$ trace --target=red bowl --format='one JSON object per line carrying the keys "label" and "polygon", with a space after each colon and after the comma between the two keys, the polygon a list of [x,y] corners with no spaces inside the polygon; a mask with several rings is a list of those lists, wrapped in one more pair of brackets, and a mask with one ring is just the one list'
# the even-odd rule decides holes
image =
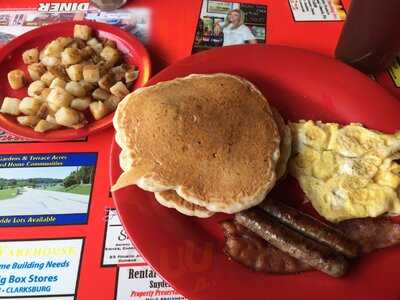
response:
{"label": "red bowl", "polygon": [[[36,47],[42,48],[49,42],[60,36],[73,36],[73,29],[75,24],[85,24],[93,28],[97,36],[107,38],[116,42],[119,50],[124,54],[126,63],[137,66],[139,72],[139,76],[134,85],[133,90],[142,86],[149,80],[151,69],[150,59],[147,51],[139,40],[129,33],[117,27],[101,23],[89,21],[74,21],[70,22],[62,22],[40,27],[24,34],[16,38],[0,49],[0,106],[5,96],[12,97],[21,99],[27,95],[27,88],[23,88],[18,90],[12,90],[7,79],[7,73],[14,69],[21,69],[28,75],[26,66],[22,60],[22,53],[26,50]],[[62,129],[50,131],[43,133],[36,132],[31,128],[21,125],[17,122],[16,117],[0,113],[0,127],[6,131],[29,140],[50,141],[71,140],[81,138],[93,133],[111,126],[112,122],[113,114],[110,114],[99,120],[90,122],[86,127],[77,130],[75,129]]]}

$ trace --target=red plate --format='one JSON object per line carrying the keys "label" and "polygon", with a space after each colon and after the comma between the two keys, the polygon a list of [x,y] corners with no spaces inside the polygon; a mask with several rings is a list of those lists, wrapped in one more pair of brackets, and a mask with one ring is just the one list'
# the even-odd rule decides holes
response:
{"label": "red plate", "polygon": [[[114,40],[117,44],[119,50],[124,53],[125,59],[129,64],[137,66],[139,71],[139,76],[133,88],[137,88],[142,86],[149,80],[151,67],[149,56],[146,50],[139,40],[127,32],[114,26],[109,25],[102,23],[87,21],[77,21],[73,22],[62,22],[37,28],[22,35],[14,39],[9,43],[0,49],[0,106],[5,96],[20,98],[27,96],[27,89],[25,88],[15,91],[10,88],[7,78],[7,74],[10,70],[17,69],[22,69],[28,75],[26,66],[22,60],[22,53],[26,50],[36,47],[42,48],[49,42],[60,36],[73,36],[73,28],[75,24],[86,24],[95,29],[95,33],[98,37],[102,37]],[[91,122],[83,128],[78,130],[72,129],[63,129],[51,131],[44,133],[37,133],[30,128],[21,125],[17,123],[16,118],[5,114],[0,114],[0,127],[5,130],[13,134],[29,139],[45,141],[70,140],[83,137],[105,128],[111,126],[113,114],[110,114],[100,120]]]}
{"label": "red plate", "polygon": [[[222,250],[223,238],[217,221],[230,216],[220,215],[205,220],[184,216],[171,209],[160,206],[154,199],[152,194],[145,192],[133,185],[112,194],[122,221],[133,242],[149,263],[178,291],[190,299],[363,299],[399,299],[400,289],[398,282],[400,275],[400,249],[395,247],[370,254],[355,262],[349,275],[341,279],[334,279],[317,271],[296,275],[269,275],[253,272],[227,259]],[[305,51],[286,47],[253,45],[228,47],[203,52],[187,58],[161,72],[149,81],[148,85],[194,73],[207,73],[224,72],[242,76],[253,82],[264,94],[271,103],[278,108],[285,118],[294,121],[302,118],[345,123],[360,122],[371,128],[389,132],[400,129],[400,103],[381,87],[366,76],[335,60]],[[287,200],[303,198],[293,181],[282,184],[275,194]],[[119,147],[113,144],[111,160],[111,182],[115,181],[120,172],[118,161]]]}

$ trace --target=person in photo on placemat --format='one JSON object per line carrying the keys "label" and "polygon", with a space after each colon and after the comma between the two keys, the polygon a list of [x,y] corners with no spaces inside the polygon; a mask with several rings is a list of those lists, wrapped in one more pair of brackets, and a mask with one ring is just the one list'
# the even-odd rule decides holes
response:
{"label": "person in photo on placemat", "polygon": [[219,34],[222,30],[223,36],[223,46],[237,45],[246,43],[253,44],[257,44],[256,38],[249,28],[244,24],[245,15],[243,11],[239,9],[233,9],[228,12],[226,22],[222,23],[217,21],[214,27],[214,33]]}

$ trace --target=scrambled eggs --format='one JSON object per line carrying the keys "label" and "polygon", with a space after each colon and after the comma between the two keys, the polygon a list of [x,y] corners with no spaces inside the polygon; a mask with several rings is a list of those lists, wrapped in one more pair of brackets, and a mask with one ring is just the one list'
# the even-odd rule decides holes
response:
{"label": "scrambled eggs", "polygon": [[358,124],[352,124],[342,127],[338,124],[307,121],[302,121],[298,123],[290,123],[293,139],[293,154],[289,167],[290,173],[294,176],[318,213],[330,221],[335,222],[353,218],[368,217],[374,217],[386,213],[395,215],[400,213],[400,133],[389,135],[367,129]]}

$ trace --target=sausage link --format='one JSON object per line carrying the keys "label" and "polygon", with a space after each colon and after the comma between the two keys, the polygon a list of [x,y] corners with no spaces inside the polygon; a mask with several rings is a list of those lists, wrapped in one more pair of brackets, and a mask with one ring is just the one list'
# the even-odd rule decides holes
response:
{"label": "sausage link", "polygon": [[311,216],[279,202],[268,199],[258,206],[263,209],[267,213],[293,229],[298,231],[311,238],[328,246],[350,258],[356,257],[360,252],[360,248],[357,243],[347,238],[341,233],[335,229],[323,223]]}
{"label": "sausage link", "polygon": [[235,214],[235,220],[240,224],[257,234],[277,248],[287,253],[303,262],[308,264],[316,269],[334,277],[341,277],[348,271],[348,262],[342,255],[334,251],[328,247],[306,237],[281,223],[276,219],[264,213],[256,207],[248,210]]}

